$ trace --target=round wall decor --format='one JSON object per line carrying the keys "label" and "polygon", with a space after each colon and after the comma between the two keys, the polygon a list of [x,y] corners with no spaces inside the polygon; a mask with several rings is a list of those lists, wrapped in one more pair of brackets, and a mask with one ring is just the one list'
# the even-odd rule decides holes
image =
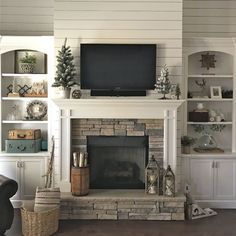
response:
{"label": "round wall decor", "polygon": [[29,119],[36,120],[42,120],[45,116],[47,113],[47,105],[44,103],[40,101],[35,100],[35,101],[30,102],[27,106],[27,108],[26,108]]}

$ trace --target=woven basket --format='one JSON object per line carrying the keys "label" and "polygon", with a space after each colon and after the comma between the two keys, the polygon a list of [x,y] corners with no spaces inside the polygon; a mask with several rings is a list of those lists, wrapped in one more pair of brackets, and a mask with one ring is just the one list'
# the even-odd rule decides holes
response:
{"label": "woven basket", "polygon": [[58,230],[59,214],[59,208],[56,208],[42,212],[34,212],[33,210],[33,206],[34,205],[30,206],[29,205],[22,208],[21,207],[22,228],[22,234],[25,236],[49,236],[53,234]]}

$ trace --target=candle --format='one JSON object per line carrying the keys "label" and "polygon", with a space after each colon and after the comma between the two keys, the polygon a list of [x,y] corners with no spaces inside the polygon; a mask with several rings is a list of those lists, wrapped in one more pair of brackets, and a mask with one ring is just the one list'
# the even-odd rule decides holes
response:
{"label": "candle", "polygon": [[78,160],[77,153],[75,152],[73,152],[73,165],[74,167],[78,167]]}
{"label": "candle", "polygon": [[157,193],[156,188],[156,186],[150,186],[149,191],[150,194],[156,194]]}
{"label": "candle", "polygon": [[79,161],[79,167],[84,167],[84,153],[80,152]]}
{"label": "candle", "polygon": [[167,179],[166,182],[166,195],[168,196],[172,196],[173,194],[171,190],[172,182],[170,179]]}

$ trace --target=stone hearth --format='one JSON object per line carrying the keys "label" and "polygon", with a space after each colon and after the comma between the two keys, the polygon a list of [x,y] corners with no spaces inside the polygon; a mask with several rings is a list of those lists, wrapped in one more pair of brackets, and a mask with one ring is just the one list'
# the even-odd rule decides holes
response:
{"label": "stone hearth", "polygon": [[61,199],[61,219],[85,219],[108,220],[184,220],[184,203],[186,199],[185,196],[181,195],[174,197],[175,198],[153,195],[148,195],[144,193],[144,190],[90,190],[89,195],[81,197],[75,197],[70,194],[72,193],[62,193]]}

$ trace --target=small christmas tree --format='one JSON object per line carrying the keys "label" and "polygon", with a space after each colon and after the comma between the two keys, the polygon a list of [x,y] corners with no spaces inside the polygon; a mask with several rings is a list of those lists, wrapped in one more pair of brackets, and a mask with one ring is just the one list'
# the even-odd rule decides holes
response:
{"label": "small christmas tree", "polygon": [[176,85],[175,94],[178,101],[181,94],[181,92],[179,84]]}
{"label": "small christmas tree", "polygon": [[52,87],[57,87],[61,86],[65,88],[69,88],[77,83],[74,81],[75,71],[75,66],[73,62],[74,58],[71,52],[70,46],[66,46],[67,38],[65,38],[64,45],[62,45],[62,47],[60,51],[58,51],[57,61],[58,63],[56,67],[57,68],[56,73],[55,81],[52,85]]}
{"label": "small christmas tree", "polygon": [[171,84],[169,78],[168,79],[169,74],[168,69],[166,65],[165,64],[161,70],[161,76],[159,77],[158,78],[155,85],[156,90],[160,93],[164,95],[161,99],[166,99],[165,95],[169,93],[171,86]]}

